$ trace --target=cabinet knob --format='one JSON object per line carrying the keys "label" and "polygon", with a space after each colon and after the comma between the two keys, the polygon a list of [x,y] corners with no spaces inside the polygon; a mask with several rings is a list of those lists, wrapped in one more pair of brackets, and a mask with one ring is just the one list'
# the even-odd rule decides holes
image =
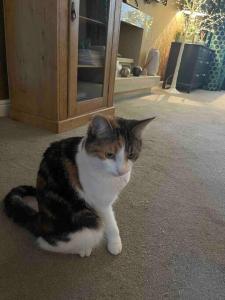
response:
{"label": "cabinet knob", "polygon": [[71,20],[73,21],[76,19],[76,15],[75,4],[73,0],[71,3]]}
{"label": "cabinet knob", "polygon": [[201,76],[199,74],[195,74],[196,78],[197,77]]}
{"label": "cabinet knob", "polygon": [[204,77],[207,75],[204,73],[201,75]]}

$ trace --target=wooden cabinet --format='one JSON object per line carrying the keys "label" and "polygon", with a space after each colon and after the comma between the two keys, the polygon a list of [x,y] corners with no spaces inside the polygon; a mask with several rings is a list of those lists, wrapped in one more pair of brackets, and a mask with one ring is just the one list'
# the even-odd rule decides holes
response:
{"label": "wooden cabinet", "polygon": [[4,0],[7,61],[8,66],[11,107],[11,117],[16,120],[43,127],[56,132],[60,132],[71,129],[88,121],[91,116],[97,112],[108,114],[114,114],[113,97],[117,50],[119,37],[121,0],[113,0],[30,0]]}
{"label": "wooden cabinet", "polygon": [[[208,76],[210,65],[213,60],[214,56],[214,51],[202,45],[194,44],[185,44],[185,46],[178,75],[177,84],[177,89],[180,90],[190,92],[191,90],[203,87],[205,83],[207,83]],[[163,88],[165,88],[167,84],[171,84],[181,43],[173,42],[171,46],[170,52],[167,65],[165,76],[163,84]]]}
{"label": "wooden cabinet", "polygon": [[8,99],[8,91],[7,72],[6,64],[5,45],[4,24],[3,13],[3,2],[0,0],[0,102],[2,98],[3,99]]}

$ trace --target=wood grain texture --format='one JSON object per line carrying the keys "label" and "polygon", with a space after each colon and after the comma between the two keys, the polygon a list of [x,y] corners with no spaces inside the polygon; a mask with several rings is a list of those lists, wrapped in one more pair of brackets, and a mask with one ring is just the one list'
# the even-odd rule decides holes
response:
{"label": "wood grain texture", "polygon": [[113,107],[109,107],[111,108],[105,108],[94,111],[90,113],[75,117],[67,119],[68,120],[60,121],[58,123],[58,133],[64,132],[83,125],[87,124],[94,115],[99,114],[105,115],[109,115],[113,116],[115,112],[115,108]]}
{"label": "wood grain texture", "polygon": [[57,63],[58,69],[57,68],[58,80],[58,89],[57,91],[58,97],[57,101],[58,105],[58,119],[61,120],[68,118],[68,85],[67,87],[68,79],[68,29],[69,25],[68,22],[68,18],[69,10],[68,1],[62,0],[58,0],[58,13],[57,17],[58,19],[57,23],[58,29],[57,27],[58,33],[58,43],[57,41],[58,51],[57,55],[58,59]]}
{"label": "wood grain texture", "polygon": [[6,99],[9,97],[8,93],[8,89],[7,70],[6,62],[5,43],[5,34],[4,29],[3,2],[4,1],[0,0],[0,100],[2,99]]}
{"label": "wood grain texture", "polygon": [[57,118],[57,36],[57,1],[53,0],[42,1],[36,0],[23,0],[22,2],[17,0],[4,0],[5,14],[7,55],[7,59],[9,76],[10,96],[12,103],[12,108],[33,115],[44,117],[49,120],[56,120]]}
{"label": "wood grain texture", "polygon": [[[68,77],[68,117],[71,117],[76,115],[77,103],[76,99],[77,97],[77,76],[78,54],[78,41],[79,19],[78,15],[79,9],[79,1],[75,1],[74,3],[77,16],[75,20],[73,21],[70,19],[70,15],[68,20],[69,26],[69,56]],[[71,7],[72,0],[69,0],[69,9],[70,11]]]}
{"label": "wood grain texture", "polygon": [[[110,0],[110,6],[107,39],[106,61],[104,73],[103,97],[89,100],[82,102],[77,102],[77,80],[79,13],[79,0],[75,1],[76,18],[73,22],[70,17],[71,0],[48,0],[44,1],[34,0],[4,0],[4,9],[6,17],[5,23],[6,35],[7,58],[9,73],[10,97],[12,101],[12,108],[11,117],[17,120],[57,132],[65,128],[72,129],[72,126],[77,126],[81,123],[83,124],[90,114],[100,111],[112,113],[114,110],[112,101],[108,102],[108,94],[111,89],[109,85],[113,83],[110,72],[114,70],[112,66],[116,60],[112,61],[112,52],[114,40],[114,30],[115,22],[119,22],[119,13],[115,14],[115,10],[118,5],[116,0]],[[110,111],[106,108],[110,106]]]}
{"label": "wood grain texture", "polygon": [[[96,108],[96,103],[93,99],[93,106],[89,101],[85,101],[81,103],[76,103],[77,91],[77,86],[75,85],[77,76],[78,56],[78,43],[79,21],[78,16],[74,22],[70,20],[69,25],[70,29],[69,40],[69,100],[69,117],[77,116],[85,112],[89,112],[91,107],[95,109],[103,107],[112,106],[113,104],[111,100],[108,106],[109,101],[108,100],[109,84],[111,84],[112,80],[110,82],[112,64],[116,64],[116,60],[112,62],[112,57],[113,37],[114,31],[115,21],[120,23],[120,16],[117,10],[117,19],[115,19],[115,15],[116,5],[117,1],[111,0],[109,10],[108,25],[106,47],[105,66],[104,73],[104,77],[103,94],[101,98],[102,100],[102,105],[100,106],[98,101],[98,105]],[[79,1],[75,2],[75,6],[76,12],[79,12]],[[120,0],[117,2],[121,2]]]}
{"label": "wood grain texture", "polygon": [[102,98],[95,98],[97,99],[92,99],[84,101],[80,101],[77,105],[77,114],[80,115],[84,114],[85,113],[89,113],[93,111],[97,111],[95,110],[100,109],[103,107],[107,107],[106,106],[104,103],[104,99]]}
{"label": "wood grain texture", "polygon": [[113,116],[115,111],[115,107],[109,107],[111,108],[107,108],[99,109],[90,113],[81,115],[81,116],[65,119],[67,120],[57,121],[52,121],[38,116],[34,116],[20,111],[12,110],[11,109],[10,116],[13,120],[14,120],[22,122],[26,124],[29,124],[35,127],[43,128],[51,131],[57,133],[64,132],[86,124],[90,120],[93,115],[98,114],[109,115]]}
{"label": "wood grain texture", "polygon": [[58,122],[56,121],[52,121],[45,118],[43,118],[39,116],[32,115],[28,113],[23,112],[12,109],[11,109],[10,113],[10,117],[14,120],[22,122],[26,124],[29,124],[35,127],[44,128],[53,132],[58,132]]}
{"label": "wood grain texture", "polygon": [[104,80],[103,95],[103,101],[105,106],[108,106],[108,95],[109,85],[110,69],[113,62],[112,61],[112,44],[113,40],[114,24],[115,21],[114,16],[116,4],[116,2],[115,0],[111,0],[110,3],[109,11],[108,26],[107,40],[106,47],[105,66]]}
{"label": "wood grain texture", "polygon": [[119,44],[120,28],[120,18],[121,10],[122,0],[117,0],[116,2],[114,20],[114,25],[112,45],[111,57],[111,61],[109,73],[110,74],[109,79],[108,99],[107,107],[108,106],[113,106],[113,100],[115,83],[116,71],[116,65],[118,49]]}

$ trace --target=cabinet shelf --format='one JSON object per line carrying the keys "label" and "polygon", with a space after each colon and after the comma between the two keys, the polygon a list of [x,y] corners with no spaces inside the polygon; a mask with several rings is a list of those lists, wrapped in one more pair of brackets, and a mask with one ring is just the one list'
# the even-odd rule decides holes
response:
{"label": "cabinet shelf", "polygon": [[104,26],[105,26],[107,25],[103,22],[99,21],[95,19],[89,18],[83,16],[79,16],[80,20],[81,20],[93,23]]}
{"label": "cabinet shelf", "polygon": [[105,67],[102,65],[90,65],[86,64],[88,65],[82,64],[78,64],[78,68],[101,68]]}

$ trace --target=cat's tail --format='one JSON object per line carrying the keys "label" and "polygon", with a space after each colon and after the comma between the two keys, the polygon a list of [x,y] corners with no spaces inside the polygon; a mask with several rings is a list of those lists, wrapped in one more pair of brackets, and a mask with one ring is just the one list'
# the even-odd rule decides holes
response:
{"label": "cat's tail", "polygon": [[36,198],[36,189],[31,186],[18,186],[20,187],[13,188],[6,196],[4,200],[4,208],[6,213],[8,217],[13,219],[14,222],[29,230],[33,234],[38,237],[38,214],[37,201],[35,206],[28,202],[33,201],[33,198]]}

